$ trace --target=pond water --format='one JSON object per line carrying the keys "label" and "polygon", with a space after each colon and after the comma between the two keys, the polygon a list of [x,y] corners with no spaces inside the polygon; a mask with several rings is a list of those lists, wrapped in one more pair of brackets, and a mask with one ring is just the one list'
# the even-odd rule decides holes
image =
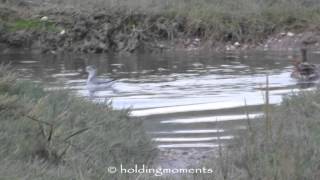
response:
{"label": "pond water", "polygon": [[[0,54],[1,61],[10,62],[22,78],[44,83],[49,90],[60,88],[69,89],[80,96],[88,97],[88,92],[85,85],[87,76],[84,69],[88,65],[96,65],[98,69],[98,77],[103,78],[118,78],[112,89],[103,89],[94,93],[93,101],[99,101],[112,100],[113,106],[118,109],[132,107],[131,117],[143,119],[146,130],[160,148],[203,148],[216,147],[220,142],[227,143],[231,141],[235,134],[244,130],[246,126],[247,111],[251,119],[262,114],[264,100],[263,96],[267,73],[269,77],[270,97],[270,104],[279,104],[283,96],[302,89],[314,89],[313,84],[299,84],[289,77],[292,69],[288,56],[298,52],[285,53],[271,52],[231,53],[218,54],[187,52],[129,55],[83,55],[71,54],[47,55],[31,54],[27,51],[17,51],[13,50]],[[309,56],[311,63],[320,58],[320,54],[310,52]]]}

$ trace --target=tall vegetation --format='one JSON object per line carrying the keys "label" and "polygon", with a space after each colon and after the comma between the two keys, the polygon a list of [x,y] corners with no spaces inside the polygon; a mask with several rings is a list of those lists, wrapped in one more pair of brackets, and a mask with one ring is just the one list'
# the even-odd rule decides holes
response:
{"label": "tall vegetation", "polygon": [[[293,179],[297,180],[302,179],[311,180],[315,180],[319,178],[320,172],[319,164],[320,160],[320,126],[319,122],[320,116],[320,90],[309,92],[302,92],[285,97],[281,105],[268,110],[268,115],[264,117],[267,123],[253,119],[248,119],[248,124],[247,131],[239,136],[236,141],[236,145],[231,148],[226,148],[222,150],[217,158],[208,160],[207,165],[212,166],[217,170],[214,179],[234,180],[257,179],[275,179],[282,180]],[[198,179],[207,179],[210,177],[202,176]]]}
{"label": "tall vegetation", "polygon": [[0,175],[0,179],[114,179],[116,175],[108,174],[106,169],[110,166],[118,167],[121,163],[131,167],[135,164],[142,164],[151,165],[156,152],[152,145],[150,140],[146,135],[140,122],[131,120],[128,116],[128,110],[117,111],[112,109],[110,105],[106,104],[94,104],[64,91],[60,91],[47,93],[39,86],[31,82],[18,80],[16,76],[6,67],[0,67]]}

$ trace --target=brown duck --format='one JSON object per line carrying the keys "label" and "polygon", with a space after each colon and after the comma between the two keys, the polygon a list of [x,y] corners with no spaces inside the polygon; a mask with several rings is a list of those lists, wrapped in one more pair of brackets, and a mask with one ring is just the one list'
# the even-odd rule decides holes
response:
{"label": "brown duck", "polygon": [[294,70],[291,74],[291,77],[302,81],[311,81],[318,80],[320,76],[320,73],[319,66],[307,62],[307,50],[305,49],[301,49],[302,59],[294,59],[293,62]]}

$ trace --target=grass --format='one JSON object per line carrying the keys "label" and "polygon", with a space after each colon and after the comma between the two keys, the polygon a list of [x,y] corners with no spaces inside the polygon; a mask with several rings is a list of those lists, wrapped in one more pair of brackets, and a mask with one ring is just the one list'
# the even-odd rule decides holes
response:
{"label": "grass", "polygon": [[142,164],[151,165],[156,152],[150,140],[146,135],[140,122],[131,120],[128,116],[128,110],[117,111],[112,109],[110,105],[106,104],[93,104],[81,98],[76,97],[65,91],[60,91],[47,93],[39,86],[30,82],[17,80],[16,75],[9,71],[7,67],[1,66],[0,72],[0,179],[108,179],[121,178],[116,174],[108,174],[107,171],[108,166],[114,166],[119,167],[120,163],[133,167],[134,164]]}
{"label": "grass", "polygon": [[32,31],[48,31],[57,32],[58,30],[55,23],[50,21],[46,21],[46,22],[40,20],[40,18],[35,18],[34,15],[29,15],[33,13],[28,9],[20,9],[11,4],[7,5],[1,4],[0,2],[0,25],[4,27],[6,31],[13,32],[21,30]]}
{"label": "grass", "polygon": [[[171,35],[163,36],[167,38],[178,37],[181,33],[187,36],[192,36],[201,37],[207,39],[222,41],[239,41],[252,42],[261,40],[272,33],[289,30],[304,30],[311,27],[319,26],[320,18],[320,6],[317,0],[268,0],[264,1],[258,0],[240,0],[236,1],[210,0],[160,0],[156,1],[148,0],[137,0],[129,1],[121,0],[117,1],[111,0],[97,0],[93,1],[81,0],[69,0],[64,2],[65,7],[74,8],[81,12],[88,11],[90,13],[102,10],[111,14],[123,13],[124,14],[142,14],[153,19],[148,26],[155,24],[159,28],[161,27]],[[146,21],[142,19],[137,28],[146,29],[143,25]],[[56,5],[55,8],[64,10],[60,5]],[[160,18],[151,18],[155,16]],[[56,2],[52,1],[53,5]]]}
{"label": "grass", "polygon": [[[39,0],[32,0],[35,4],[33,10],[29,9],[29,14],[41,14],[45,15],[51,12],[56,12],[59,14],[66,14],[71,13],[74,19],[74,14],[88,14],[92,18],[94,14],[101,13],[107,14],[113,16],[119,16],[118,21],[110,23],[117,24],[122,19],[130,19],[138,22],[129,21],[123,21],[122,31],[125,32],[131,29],[137,29],[142,31],[146,34],[153,34],[165,39],[173,39],[182,37],[200,37],[207,40],[218,41],[223,41],[258,42],[265,39],[269,35],[284,31],[301,31],[314,28],[319,27],[320,17],[320,5],[317,0],[239,0],[237,1],[211,0],[133,0],[129,1],[125,0],[65,0],[62,4],[60,0],[54,0],[49,3],[44,3]],[[33,20],[22,20],[14,23],[12,29],[29,29],[41,27],[41,23]],[[18,4],[21,1],[11,1],[7,5]],[[135,19],[138,15],[140,18]],[[49,27],[53,27],[52,23]]]}
{"label": "grass", "polygon": [[53,22],[43,22],[39,20],[31,19],[19,19],[12,22],[8,22],[7,25],[9,31],[27,30],[31,30],[48,31],[57,32],[58,30],[58,29]]}
{"label": "grass", "polygon": [[54,22],[44,22],[39,19],[1,19],[0,17],[0,25],[3,29],[1,30],[8,32],[14,32],[22,30],[26,31],[30,31],[49,32],[58,32],[59,30],[59,29]]}
{"label": "grass", "polygon": [[[265,109],[266,112],[265,121],[248,120],[248,127],[246,133],[240,135],[236,140],[236,145],[230,148],[224,148],[216,159],[208,159],[207,166],[213,166],[217,170],[214,179],[234,180],[257,179],[275,179],[282,180],[293,179],[298,180],[302,179],[311,180],[315,180],[319,178],[320,172],[319,164],[320,160],[320,121],[320,89],[310,92],[302,92],[286,96],[281,104],[282,105],[272,108]],[[211,179],[205,176],[198,179]]]}
{"label": "grass", "polygon": [[[26,30],[22,34],[9,33],[3,36],[4,41],[15,46],[31,45],[38,40],[43,44],[43,52],[62,50],[98,53],[107,52],[126,52],[145,51],[161,49],[164,43],[166,47],[183,47],[190,38],[200,38],[204,47],[219,47],[227,43],[239,42],[245,46],[256,45],[279,33],[290,31],[297,33],[305,31],[318,31],[320,24],[320,5],[317,0],[239,0],[235,1],[227,0],[112,0],[68,0],[64,1],[54,0],[45,3],[40,0],[32,0],[31,5],[21,5],[21,1],[8,1],[3,6],[9,9],[15,7],[19,17],[9,23],[9,31]],[[47,16],[51,22],[40,22],[36,17]],[[0,17],[8,17],[7,13],[0,12]],[[23,42],[15,41],[15,38],[22,39]],[[41,32],[33,34],[34,30]],[[64,35],[58,34],[61,30]]]}

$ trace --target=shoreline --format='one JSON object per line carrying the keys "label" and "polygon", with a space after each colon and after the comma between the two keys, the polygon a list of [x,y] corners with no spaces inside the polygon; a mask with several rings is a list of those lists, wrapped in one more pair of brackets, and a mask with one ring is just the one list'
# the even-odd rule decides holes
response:
{"label": "shoreline", "polygon": [[[200,33],[191,33],[187,31],[196,31],[197,27],[189,27],[187,17],[180,16],[170,17],[164,14],[153,14],[147,15],[140,12],[134,12],[128,13],[120,10],[113,12],[109,12],[105,9],[99,10],[89,13],[50,9],[46,11],[36,11],[30,7],[15,7],[9,8],[0,6],[0,41],[3,50],[7,48],[29,48],[31,51],[39,53],[56,53],[63,52],[86,53],[136,53],[145,52],[147,53],[169,51],[209,51],[220,52],[258,50],[287,51],[296,50],[306,46],[315,50],[320,50],[320,31],[317,26],[313,27],[308,26],[286,30],[279,30],[261,35],[256,39],[242,39],[233,38],[229,39],[214,37],[217,32],[207,30],[211,35],[204,35]],[[27,15],[20,12],[24,10],[28,11]],[[231,35],[225,32],[226,37]]]}

